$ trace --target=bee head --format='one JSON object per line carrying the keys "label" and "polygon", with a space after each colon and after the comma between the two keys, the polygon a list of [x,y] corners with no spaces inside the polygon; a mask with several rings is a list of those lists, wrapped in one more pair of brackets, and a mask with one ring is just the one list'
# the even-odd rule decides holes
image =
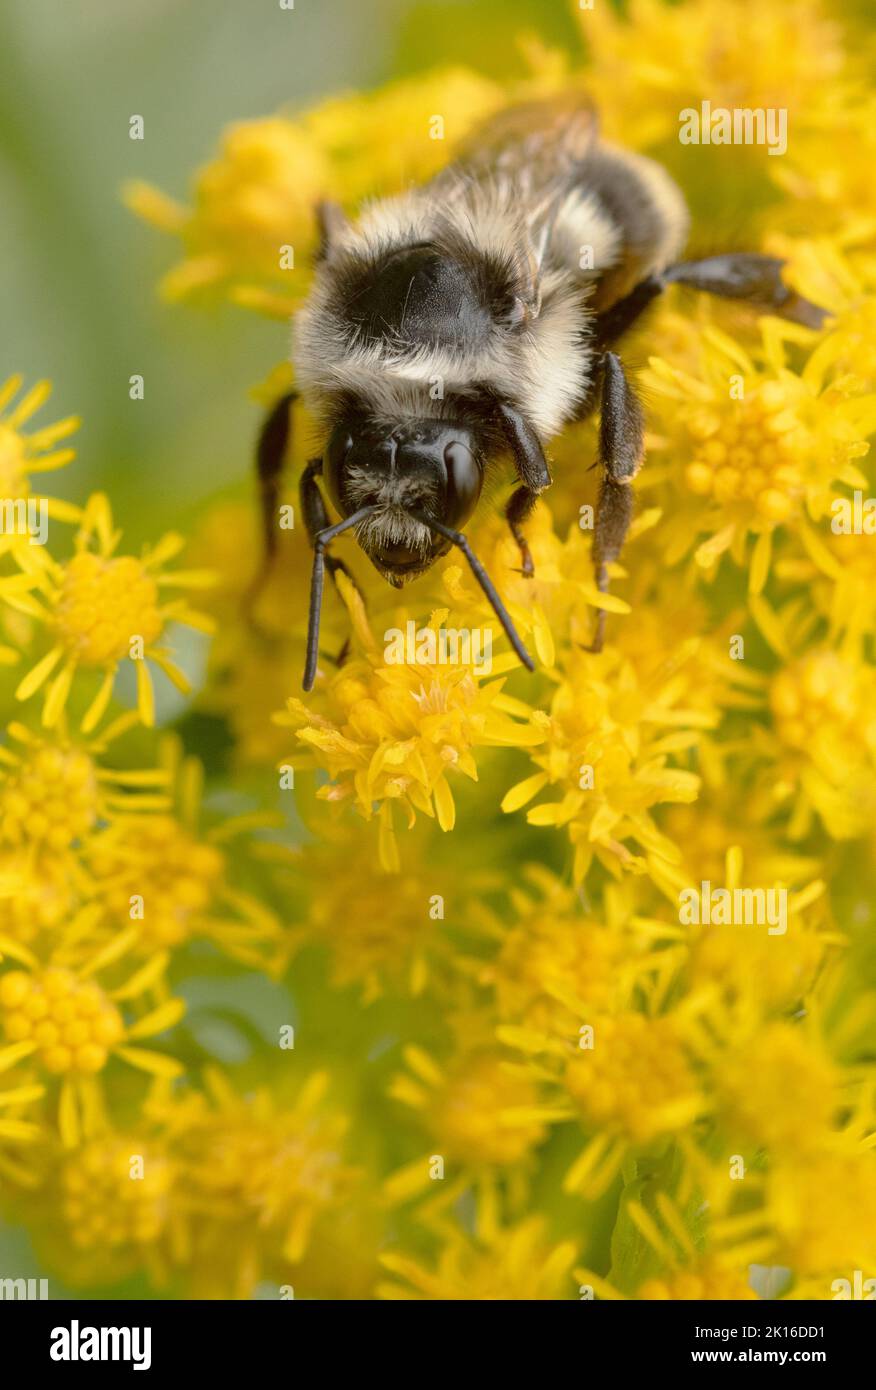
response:
{"label": "bee head", "polygon": [[433,531],[421,517],[458,531],[468,521],[479,499],[484,475],[484,457],[472,427],[449,420],[426,419],[393,425],[377,422],[360,411],[352,411],[334,428],[324,459],[324,477],[333,502],[343,518],[366,506],[375,509],[357,528],[357,540],[382,575],[397,588],[426,570],[449,549],[450,541]]}

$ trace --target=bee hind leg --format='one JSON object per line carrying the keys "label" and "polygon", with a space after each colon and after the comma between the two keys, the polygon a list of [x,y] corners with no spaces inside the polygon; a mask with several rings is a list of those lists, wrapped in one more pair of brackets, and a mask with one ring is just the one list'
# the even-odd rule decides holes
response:
{"label": "bee hind leg", "polygon": [[[592,551],[596,586],[600,593],[607,593],[609,586],[608,566],[619,557],[633,513],[633,495],[630,483],[641,466],[644,450],[644,421],[641,406],[626,376],[619,358],[612,352],[606,352],[602,360],[598,462],[602,467],[603,475],[598,497]],[[587,650],[597,653],[603,649],[606,611],[599,608],[593,640]]]}
{"label": "bee hind leg", "polygon": [[680,283],[695,289],[722,297],[745,301],[763,312],[771,312],[809,328],[820,329],[827,316],[826,311],[803,297],[787,285],[782,278],[784,263],[780,258],[754,253],[728,253],[699,260],[679,263],[664,272],[661,278],[664,284]]}

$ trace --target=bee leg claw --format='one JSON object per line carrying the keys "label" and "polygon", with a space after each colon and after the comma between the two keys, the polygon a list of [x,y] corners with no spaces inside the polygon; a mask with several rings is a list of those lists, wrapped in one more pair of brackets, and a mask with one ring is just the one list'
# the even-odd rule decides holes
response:
{"label": "bee leg claw", "polygon": [[518,541],[521,554],[522,568],[514,568],[513,572],[529,579],[533,578],[535,574],[535,568],[529,548],[525,541]]}
{"label": "bee leg claw", "polygon": [[537,500],[538,495],[524,484],[512,494],[505,511],[505,517],[520,552],[522,568],[514,571],[526,578],[533,578],[535,569],[530,549],[521,525],[529,516]]}

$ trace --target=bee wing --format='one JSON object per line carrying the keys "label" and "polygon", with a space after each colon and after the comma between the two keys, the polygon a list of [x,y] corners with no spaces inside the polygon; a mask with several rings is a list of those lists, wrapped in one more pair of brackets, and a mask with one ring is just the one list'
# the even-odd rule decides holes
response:
{"label": "bee wing", "polygon": [[539,282],[541,267],[557,214],[579,180],[581,167],[598,140],[597,112],[580,91],[507,107],[475,128],[458,150],[454,163],[433,181],[432,188],[449,200],[470,201],[480,195],[497,206],[512,209],[515,221],[522,226],[530,287],[524,296],[528,314],[538,314],[540,301]]}
{"label": "bee wing", "polygon": [[591,151],[598,137],[598,118],[595,108],[581,92],[570,92],[547,99],[520,104],[501,111],[477,127],[457,152],[457,165],[474,177],[499,174],[524,181],[527,185],[548,187],[568,177]]}

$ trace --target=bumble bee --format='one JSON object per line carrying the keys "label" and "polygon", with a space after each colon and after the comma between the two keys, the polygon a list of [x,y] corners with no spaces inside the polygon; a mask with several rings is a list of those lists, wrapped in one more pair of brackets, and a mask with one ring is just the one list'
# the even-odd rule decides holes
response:
{"label": "bumble bee", "polygon": [[[534,574],[524,523],[552,479],[544,446],[567,424],[599,411],[597,463],[601,471],[592,550],[597,588],[607,591],[609,565],[619,556],[633,508],[630,485],[643,459],[643,411],[614,345],[671,282],[739,300],[818,328],[824,313],[783,284],[779,259],[757,254],[727,254],[681,261],[689,218],[681,191],[659,164],[601,140],[594,111],[577,96],[509,108],[480,128],[452,165],[420,188],[367,205],[355,224],[333,203],[317,207],[320,237],[312,292],[293,322],[293,359],[299,390],[325,431],[324,454],[305,465],[300,487],[301,510],[314,550],[304,689],[311,689],[315,678],[324,574],[346,569],[326,548],[348,529],[385,579],[398,588],[427,569],[454,545],[462,551],[522,663],[534,667],[501,599],[462,531],[478,504],[485,482],[510,463],[517,481],[503,512],[520,552],[522,574]],[[275,517],[293,393],[278,403],[263,426],[257,451],[268,565],[276,544]],[[598,610],[591,651],[602,646],[606,612]],[[339,519],[331,524],[319,478]]]}

